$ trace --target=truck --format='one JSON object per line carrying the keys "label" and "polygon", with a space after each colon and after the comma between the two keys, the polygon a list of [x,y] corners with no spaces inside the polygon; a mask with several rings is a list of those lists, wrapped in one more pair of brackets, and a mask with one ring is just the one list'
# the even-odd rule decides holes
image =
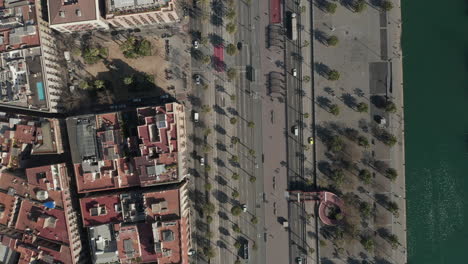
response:
{"label": "truck", "polygon": [[292,41],[297,39],[297,22],[296,13],[292,13],[291,15],[291,19],[290,24],[291,22],[290,28],[291,32],[290,33]]}

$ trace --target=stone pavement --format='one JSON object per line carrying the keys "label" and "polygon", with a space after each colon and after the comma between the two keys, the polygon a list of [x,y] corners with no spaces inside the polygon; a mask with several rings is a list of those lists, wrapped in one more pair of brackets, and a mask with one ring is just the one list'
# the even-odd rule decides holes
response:
{"label": "stone pavement", "polygon": [[[360,14],[355,13],[346,7],[339,4],[335,14],[327,14],[315,4],[313,9],[314,21],[314,86],[316,109],[316,127],[339,134],[346,128],[354,128],[371,142],[369,149],[364,149],[345,139],[345,153],[359,169],[367,168],[374,173],[373,184],[369,187],[359,182],[354,172],[346,171],[346,178],[342,188],[344,192],[355,192],[361,201],[366,201],[375,206],[376,217],[370,219],[366,225],[357,224],[362,233],[369,235],[375,241],[375,251],[365,252],[358,239],[343,246],[343,252],[339,253],[330,241],[320,248],[320,262],[345,263],[350,260],[369,259],[375,261],[387,261],[391,263],[406,263],[406,223],[404,165],[402,66],[400,52],[401,15],[399,3],[394,2],[395,8],[386,14],[381,12],[375,7],[368,5],[365,11]],[[397,137],[398,143],[391,149],[378,141],[369,131],[371,126],[376,126],[375,115],[384,116],[387,120],[386,128]],[[399,175],[396,181],[392,182],[368,165],[367,160],[379,160],[388,163],[389,167],[396,169]],[[397,112],[393,114],[385,113],[371,102],[371,97],[377,95],[387,97],[397,105]],[[401,245],[393,251],[388,242],[374,231],[385,229],[398,236]],[[326,147],[318,137],[316,143],[318,164],[333,164],[326,154]],[[398,219],[382,206],[381,197],[397,202],[400,209]],[[337,70],[341,75],[339,81],[328,81],[322,73],[331,69]],[[333,182],[319,169],[317,173],[318,183],[322,188]],[[328,47],[323,40],[330,35],[338,36],[339,44],[335,47]],[[356,111],[356,104],[363,102],[369,105],[369,113],[360,113]],[[330,113],[330,104],[338,104],[341,113],[336,117]],[[326,240],[322,235],[320,239]]]}

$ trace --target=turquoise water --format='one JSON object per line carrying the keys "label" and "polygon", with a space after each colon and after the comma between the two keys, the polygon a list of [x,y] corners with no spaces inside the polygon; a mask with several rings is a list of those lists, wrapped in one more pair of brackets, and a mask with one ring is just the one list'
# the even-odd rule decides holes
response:
{"label": "turquoise water", "polygon": [[468,264],[468,247],[468,88],[468,2],[463,0],[441,1],[429,0],[427,1],[403,1],[403,38],[404,68],[406,133],[406,155],[408,242],[408,263],[417,264]]}
{"label": "turquoise water", "polygon": [[36,85],[38,96],[39,100],[45,100],[45,96],[43,84],[42,82],[37,82]]}

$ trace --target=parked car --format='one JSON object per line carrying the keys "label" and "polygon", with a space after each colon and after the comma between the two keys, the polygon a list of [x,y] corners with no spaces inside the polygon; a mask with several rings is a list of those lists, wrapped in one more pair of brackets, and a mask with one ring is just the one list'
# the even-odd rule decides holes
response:
{"label": "parked car", "polygon": [[199,42],[195,40],[193,43],[193,47],[196,49],[200,48],[199,47]]}
{"label": "parked car", "polygon": [[201,83],[201,76],[198,74],[197,73],[194,77],[195,83],[198,85],[202,84]]}
{"label": "parked car", "polygon": [[297,136],[299,135],[299,130],[297,125],[296,125],[292,127],[292,131],[296,137]]}
{"label": "parked car", "polygon": [[309,137],[308,140],[309,144],[312,145],[314,144],[314,140],[313,137]]}
{"label": "parked car", "polygon": [[248,209],[246,204],[243,204],[242,207],[243,212],[247,212],[247,208]]}
{"label": "parked car", "polygon": [[194,112],[193,115],[193,119],[195,123],[199,122],[199,113],[198,112]]}
{"label": "parked car", "polygon": [[205,161],[203,157],[201,157],[200,160],[200,165],[203,166],[205,165],[204,161]]}
{"label": "parked car", "polygon": [[303,262],[302,257],[297,257],[296,260],[297,264],[302,264]]}

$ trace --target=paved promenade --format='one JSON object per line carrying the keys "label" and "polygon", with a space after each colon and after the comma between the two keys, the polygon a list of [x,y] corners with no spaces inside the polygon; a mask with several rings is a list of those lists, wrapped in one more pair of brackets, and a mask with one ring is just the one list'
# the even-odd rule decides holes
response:
{"label": "paved promenade", "polygon": [[[376,7],[368,5],[365,11],[359,14],[339,4],[335,14],[327,14],[314,3],[313,8],[313,47],[314,75],[313,80],[316,123],[317,130],[340,134],[347,128],[355,129],[369,140],[370,146],[367,150],[344,138],[344,158],[353,162],[357,168],[370,170],[373,174],[373,183],[368,186],[359,182],[355,171],[345,170],[345,181],[341,188],[343,194],[352,192],[358,195],[359,200],[367,202],[374,206],[375,214],[366,224],[356,223],[361,235],[369,236],[374,242],[375,250],[366,251],[360,243],[358,236],[352,243],[336,246],[323,236],[323,232],[319,232],[319,240],[324,240],[319,249],[319,263],[347,263],[351,260],[369,260],[373,263],[407,263],[406,240],[406,210],[405,187],[403,94],[402,58],[400,41],[401,31],[401,13],[399,1],[393,1],[394,7],[389,13],[383,13]],[[324,188],[333,183],[319,166],[324,164],[335,166],[336,162],[326,155],[327,148],[318,134],[316,140],[317,184]],[[372,127],[378,126],[375,120],[377,116],[386,117],[385,129],[397,137],[398,143],[390,148],[382,143],[371,133]],[[395,182],[389,180],[372,165],[376,161],[380,161],[397,170],[398,176]],[[377,107],[371,99],[377,96],[382,97],[394,102],[397,107],[396,113],[390,114]],[[382,229],[398,236],[400,245],[394,250],[382,234]],[[398,218],[386,209],[386,203],[381,200],[396,202],[400,208]],[[324,72],[333,69],[340,72],[340,80],[330,81],[324,77]],[[328,47],[323,38],[334,35],[340,40],[336,47]],[[362,102],[369,105],[369,113],[359,113],[356,109],[357,104]],[[340,110],[340,115],[331,115],[329,106],[336,103]],[[306,24],[303,32],[308,29]]]}

